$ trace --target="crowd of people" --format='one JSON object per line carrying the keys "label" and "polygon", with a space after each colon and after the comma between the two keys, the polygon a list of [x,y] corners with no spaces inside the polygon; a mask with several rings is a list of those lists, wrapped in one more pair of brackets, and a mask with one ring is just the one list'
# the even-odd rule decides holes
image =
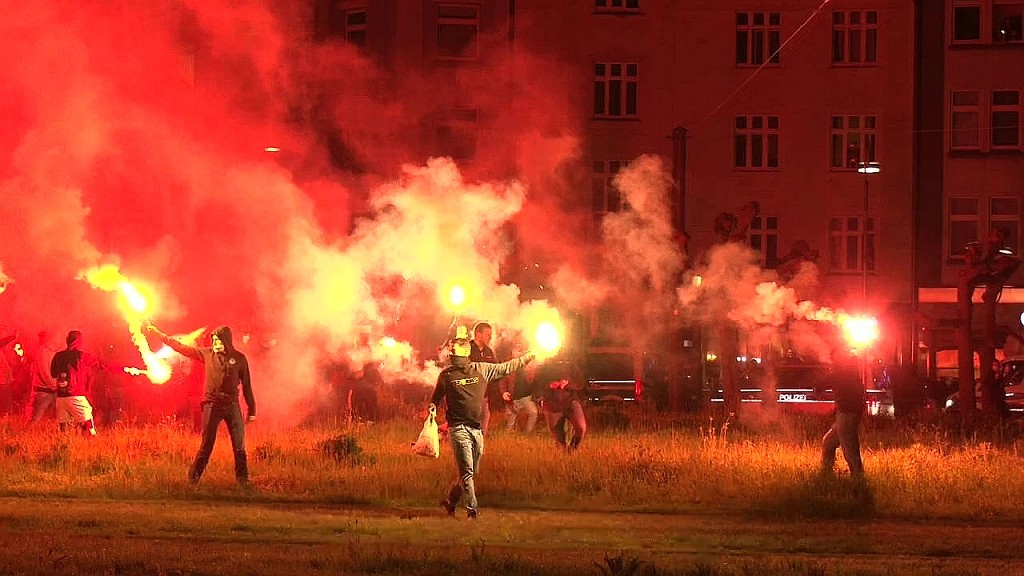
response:
{"label": "crowd of people", "polygon": [[[484,440],[493,419],[500,421],[506,431],[531,433],[542,413],[553,442],[567,453],[579,448],[588,431],[580,376],[572,363],[556,359],[536,365],[534,352],[513,345],[511,359],[500,363],[491,345],[494,327],[482,321],[473,327],[459,326],[445,347],[448,364],[439,375],[427,410],[444,413],[443,431],[447,434],[455,457],[457,475],[440,506],[452,516],[464,495],[468,518],[478,517],[474,480],[484,449]],[[39,331],[33,345],[23,348],[17,332],[0,336],[0,415],[14,414],[20,407],[30,428],[53,416],[62,430],[77,429],[90,438],[97,434],[92,402],[97,378],[108,375],[108,395],[119,412],[117,388],[109,382],[141,375],[141,370],[92,354],[84,348],[85,336],[74,329],[66,334],[63,349],[56,349],[49,333]],[[188,481],[198,484],[210,458],[221,422],[225,423],[233,448],[235,476],[240,485],[248,485],[249,473],[244,439],[246,423],[256,419],[256,402],[248,357],[234,346],[232,331],[224,326],[213,331],[205,345],[193,345],[177,340],[147,322],[144,328],[164,344],[192,361],[186,402],[203,439],[188,471]],[[858,435],[866,397],[857,370],[856,357],[837,353],[832,378],[836,405],[834,423],[822,439],[822,470],[831,474],[837,451],[841,447],[853,477],[863,476]],[[247,409],[243,417],[240,395]]]}

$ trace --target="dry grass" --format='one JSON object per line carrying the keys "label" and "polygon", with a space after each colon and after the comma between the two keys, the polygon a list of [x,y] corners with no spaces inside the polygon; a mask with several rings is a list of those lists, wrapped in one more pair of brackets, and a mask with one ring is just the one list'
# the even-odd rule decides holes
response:
{"label": "dry grass", "polygon": [[[489,436],[477,485],[482,507],[720,513],[733,512],[772,516],[831,517],[865,516],[913,518],[1016,518],[1024,493],[1022,442],[1005,435],[999,443],[955,440],[958,436],[939,427],[887,426],[867,429],[864,452],[868,481],[858,485],[843,475],[825,478],[818,473],[818,437],[827,426],[826,420],[772,421],[753,428],[724,425],[716,420],[659,421],[634,415],[632,429],[619,431],[620,421],[602,427],[606,415],[593,414],[597,430],[586,439],[580,452],[568,455],[555,451],[544,430],[527,437],[497,433]],[[454,473],[451,451],[443,442],[440,460],[412,456],[408,448],[418,431],[415,421],[368,425],[349,430],[270,430],[253,425],[246,434],[255,490],[247,492],[234,487],[228,438],[222,434],[201,489],[187,487],[184,474],[199,439],[175,425],[115,428],[92,441],[50,430],[24,431],[18,422],[0,421],[0,494],[11,496],[61,496],[151,500],[178,499],[225,499],[363,504],[396,507],[433,507]]]}

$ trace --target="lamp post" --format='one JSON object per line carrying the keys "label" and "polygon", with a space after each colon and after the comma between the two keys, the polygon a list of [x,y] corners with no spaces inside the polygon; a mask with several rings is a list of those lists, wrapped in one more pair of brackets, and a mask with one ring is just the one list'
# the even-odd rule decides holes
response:
{"label": "lamp post", "polygon": [[867,280],[868,276],[867,261],[868,232],[869,212],[869,175],[878,173],[882,170],[880,163],[872,161],[862,161],[857,164],[857,171],[864,175],[864,185],[863,212],[864,216],[861,243],[862,275],[862,306],[866,308],[867,304]]}
{"label": "lamp post", "polygon": [[[868,276],[867,261],[869,206],[869,176],[881,172],[881,164],[873,161],[863,161],[857,163],[857,171],[864,175],[863,219],[861,243],[862,275],[862,307],[866,312],[867,304],[867,280]],[[866,350],[861,356],[861,379],[866,389],[871,388],[873,383],[873,378],[869,368]]]}

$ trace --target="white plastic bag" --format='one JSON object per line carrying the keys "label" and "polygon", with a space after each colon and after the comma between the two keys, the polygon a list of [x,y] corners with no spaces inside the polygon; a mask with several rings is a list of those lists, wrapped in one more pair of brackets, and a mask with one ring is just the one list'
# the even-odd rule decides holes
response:
{"label": "white plastic bag", "polygon": [[432,405],[419,437],[412,447],[413,454],[429,457],[438,458],[440,454],[438,425],[436,419],[436,408]]}

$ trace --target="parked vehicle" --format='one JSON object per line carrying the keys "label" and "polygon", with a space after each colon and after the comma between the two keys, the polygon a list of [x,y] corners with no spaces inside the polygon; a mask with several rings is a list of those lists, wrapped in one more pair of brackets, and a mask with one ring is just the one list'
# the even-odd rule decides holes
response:
{"label": "parked vehicle", "polygon": [[[1001,361],[997,376],[1003,388],[1007,407],[1011,415],[1024,416],[1024,356],[1015,356]],[[958,412],[960,407],[959,392],[954,392],[947,397],[943,408],[944,412]],[[975,382],[975,401],[978,408],[982,408],[982,393],[979,380]]]}

